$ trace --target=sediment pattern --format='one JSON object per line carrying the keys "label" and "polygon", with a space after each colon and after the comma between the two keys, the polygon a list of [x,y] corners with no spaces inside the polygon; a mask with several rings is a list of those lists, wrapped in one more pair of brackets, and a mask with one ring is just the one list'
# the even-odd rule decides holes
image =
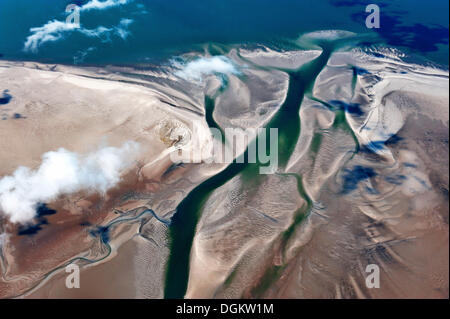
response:
{"label": "sediment pattern", "polygon": [[[0,175],[11,174],[18,165],[35,167],[44,152],[60,147],[84,153],[107,137],[109,143],[115,145],[131,140],[138,142],[142,150],[133,168],[127,171],[118,186],[104,194],[94,194],[84,191],[58,198],[44,206],[32,225],[17,225],[0,216],[1,263],[0,296],[5,297],[231,298],[378,298],[425,297],[448,298],[448,113],[448,72],[434,67],[404,62],[395,51],[344,50],[341,42],[353,35],[341,34],[330,39],[321,34],[300,38],[299,45],[314,44],[313,48],[282,52],[263,47],[252,49],[232,49],[218,62],[231,64],[223,73],[175,64],[170,66],[138,69],[113,67],[103,69],[50,66],[31,63],[1,62],[0,81],[7,84],[8,103],[0,105],[4,120],[0,125],[1,146],[11,151],[0,154]],[[172,163],[169,156],[181,146],[197,150],[212,140],[208,128],[278,128],[279,166],[273,174],[259,174],[260,163],[205,163]],[[64,288],[64,266],[70,263],[82,265],[81,288],[74,292]],[[368,289],[365,284],[366,268],[370,263],[380,266],[380,289]],[[201,123],[194,135],[193,122]],[[218,59],[210,59],[206,65],[213,65]]]}

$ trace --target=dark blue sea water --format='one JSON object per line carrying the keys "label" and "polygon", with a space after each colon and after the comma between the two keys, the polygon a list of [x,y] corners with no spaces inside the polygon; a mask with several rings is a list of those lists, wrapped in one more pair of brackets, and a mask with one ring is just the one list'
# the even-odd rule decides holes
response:
{"label": "dark blue sea water", "polygon": [[[33,60],[52,63],[85,64],[129,64],[154,63],[186,51],[201,50],[203,46],[213,43],[222,45],[265,44],[280,46],[306,32],[321,30],[338,29],[378,35],[376,42],[396,47],[408,53],[448,66],[448,10],[449,4],[447,0],[368,0],[177,0],[0,0],[0,59]],[[64,10],[68,4],[73,3],[82,6],[92,1],[106,2],[113,5],[101,9],[81,10],[80,15],[80,30],[59,30],[53,29],[61,26],[57,21],[65,22],[67,15]],[[380,6],[381,20],[379,29],[367,29],[364,22],[367,15],[365,8],[370,2]],[[44,27],[40,30],[29,30],[37,27]]]}

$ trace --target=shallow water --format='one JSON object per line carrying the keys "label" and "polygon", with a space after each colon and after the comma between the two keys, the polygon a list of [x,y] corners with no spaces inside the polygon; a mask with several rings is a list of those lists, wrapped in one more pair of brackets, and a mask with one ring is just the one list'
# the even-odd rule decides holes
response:
{"label": "shallow water", "polygon": [[52,63],[85,64],[131,64],[154,63],[165,61],[174,55],[194,50],[203,50],[204,46],[214,43],[225,45],[260,44],[269,44],[283,47],[290,46],[290,41],[303,33],[319,30],[337,29],[376,35],[379,39],[373,39],[371,43],[386,43],[444,65],[448,65],[448,1],[430,0],[424,4],[421,0],[376,1],[381,8],[381,29],[370,29],[365,28],[365,8],[371,1],[362,0],[356,1],[330,0],[273,1],[269,0],[217,0],[205,1],[177,0],[173,1],[157,0],[129,1],[128,4],[107,9],[81,12],[80,19],[81,27],[92,30],[98,27],[115,28],[122,18],[134,20],[124,31],[130,32],[124,40],[115,33],[91,37],[75,32],[64,33],[59,40],[45,43],[38,47],[38,52],[24,52],[24,43],[31,34],[30,28],[40,27],[53,20],[64,21],[66,17],[65,8],[70,3],[85,4],[88,0],[42,0],[38,3],[30,0],[2,0],[0,4],[0,52],[4,59],[34,60]]}
{"label": "shallow water", "polygon": [[[170,226],[171,246],[171,253],[168,263],[165,291],[165,298],[183,298],[187,287],[189,271],[189,259],[197,222],[200,217],[204,204],[213,191],[225,184],[237,175],[241,173],[247,184],[243,187],[257,187],[265,177],[260,175],[259,170],[261,163],[239,163],[235,161],[224,170],[201,184],[189,193],[178,206]],[[300,132],[300,120],[298,116],[304,93],[311,89],[315,79],[326,64],[334,48],[339,41],[319,43],[322,47],[323,51],[319,57],[297,70],[289,71],[289,84],[288,93],[284,102],[277,113],[265,128],[278,128],[278,149],[279,165],[280,169],[285,167],[297,142]],[[214,108],[206,108],[208,119]],[[309,201],[305,194],[301,193],[305,200]],[[243,158],[248,158],[248,149]],[[267,136],[266,146],[270,137]],[[298,224],[294,222],[294,227]]]}

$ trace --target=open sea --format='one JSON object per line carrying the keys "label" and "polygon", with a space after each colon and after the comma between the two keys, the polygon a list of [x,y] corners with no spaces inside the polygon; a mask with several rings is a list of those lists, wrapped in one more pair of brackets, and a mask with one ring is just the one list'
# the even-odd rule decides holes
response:
{"label": "open sea", "polygon": [[[146,64],[159,63],[179,54],[203,49],[210,44],[227,45],[245,45],[262,44],[282,48],[303,33],[320,30],[343,30],[372,35],[367,45],[376,44],[396,47],[406,53],[447,67],[449,59],[448,51],[449,27],[448,14],[449,2],[445,0],[367,0],[155,0],[96,0],[97,7],[83,7],[89,0],[0,0],[0,58],[11,60],[30,60],[51,63],[104,65],[109,64]],[[365,8],[372,2],[380,7],[380,28],[368,29],[365,24],[366,15]],[[68,15],[65,11],[69,3],[81,7],[78,29],[65,28],[64,23]]]}

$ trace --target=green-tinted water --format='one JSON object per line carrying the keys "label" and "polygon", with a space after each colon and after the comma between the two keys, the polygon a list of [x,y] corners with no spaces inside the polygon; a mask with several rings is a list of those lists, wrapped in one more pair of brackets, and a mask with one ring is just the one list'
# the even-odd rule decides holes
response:
{"label": "green-tinted water", "polygon": [[[166,275],[165,298],[183,298],[187,289],[190,253],[197,223],[200,217],[204,205],[208,198],[214,190],[220,187],[237,175],[241,174],[243,183],[254,183],[266,177],[259,174],[260,163],[239,163],[233,162],[223,171],[207,180],[191,191],[188,195],[178,206],[170,227],[171,251]],[[317,76],[326,64],[335,45],[327,43],[322,43],[323,52],[319,57],[295,71],[289,71],[290,78],[288,91],[285,101],[275,116],[268,124],[267,128],[277,128],[279,140],[279,163],[282,169],[286,164],[293,151],[300,133],[300,124],[299,111],[302,100],[306,92],[310,90]],[[213,107],[211,105],[212,101],[207,100],[208,107],[206,109],[208,113],[207,118],[212,118]],[[295,219],[293,228],[302,220],[305,212],[301,212]],[[287,240],[293,230],[292,228],[285,236]],[[247,158],[248,149],[244,157]],[[305,193],[299,194],[306,197]],[[269,139],[269,133],[265,138]],[[308,203],[309,199],[305,198]]]}

